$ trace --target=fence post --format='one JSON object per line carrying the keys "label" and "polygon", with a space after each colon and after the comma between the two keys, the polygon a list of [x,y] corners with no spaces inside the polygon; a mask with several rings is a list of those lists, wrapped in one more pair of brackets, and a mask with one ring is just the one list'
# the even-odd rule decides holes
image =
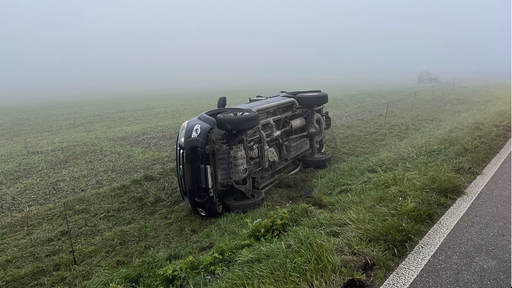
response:
{"label": "fence post", "polygon": [[336,134],[333,127],[329,128],[331,129],[331,134],[333,138],[335,146],[336,149],[337,147],[336,135],[335,137]]}
{"label": "fence post", "polygon": [[69,226],[68,218],[66,209],[66,205],[64,201],[64,210],[66,219],[67,229],[69,239],[71,247],[71,251],[73,256],[73,261],[74,265],[77,265],[74,250],[72,240],[71,234]]}
{"label": "fence post", "polygon": [[386,125],[388,113],[389,107],[389,103],[387,103],[386,114],[385,113],[385,118],[384,127]]}
{"label": "fence post", "polygon": [[417,92],[416,91],[413,98],[411,110],[413,110],[416,97]]}

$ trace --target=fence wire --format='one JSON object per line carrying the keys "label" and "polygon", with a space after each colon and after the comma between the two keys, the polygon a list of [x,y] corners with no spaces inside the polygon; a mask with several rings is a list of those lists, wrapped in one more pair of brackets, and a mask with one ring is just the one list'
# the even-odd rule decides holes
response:
{"label": "fence wire", "polygon": [[369,120],[382,117],[384,122],[390,113],[403,113],[412,111],[416,105],[418,105],[420,101],[423,101],[431,97],[430,101],[435,99],[433,98],[449,91],[453,91],[454,87],[446,84],[444,88],[441,82],[434,85],[430,85],[422,89],[416,91],[412,91],[409,95],[403,98],[384,102],[352,112],[340,115],[330,115],[333,124],[340,124],[353,121],[364,120]]}

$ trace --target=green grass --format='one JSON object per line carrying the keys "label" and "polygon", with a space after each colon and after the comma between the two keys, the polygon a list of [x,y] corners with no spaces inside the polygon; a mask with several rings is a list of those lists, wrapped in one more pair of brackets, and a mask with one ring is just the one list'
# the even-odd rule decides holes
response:
{"label": "green grass", "polygon": [[[210,98],[206,101],[197,97],[173,97],[165,98],[112,100],[85,102],[75,102],[37,107],[14,107],[0,111],[0,122],[3,126],[0,130],[0,182],[0,201],[1,205],[0,218],[8,217],[85,192],[93,191],[127,181],[144,173],[155,173],[172,161],[176,135],[183,121],[215,105],[216,98]],[[186,104],[191,105],[186,110],[182,109]]]}
{"label": "green grass", "polygon": [[[16,217],[3,217],[0,226],[0,286],[14,287],[67,286],[105,287],[110,284],[151,287],[159,284],[225,287],[254,286],[288,287],[294,286],[339,287],[349,279],[373,285],[382,281],[392,270],[397,261],[411,250],[424,233],[462,192],[510,137],[510,83],[462,87],[434,97],[427,91],[418,93],[414,108],[390,112],[385,126],[382,116],[339,123],[327,132],[328,150],[333,156],[333,166],[321,171],[303,170],[295,175],[283,177],[276,188],[267,193],[267,201],[263,208],[244,214],[227,214],[220,218],[204,219],[190,213],[179,196],[173,165],[173,138],[181,122],[214,105],[197,100],[197,106],[187,112],[174,107],[178,100],[158,99],[143,101],[110,102],[111,106],[96,103],[80,106],[89,116],[77,117],[88,124],[81,127],[69,123],[50,107],[1,116],[4,122],[14,121],[10,129],[1,130],[19,145],[3,143],[9,152],[0,152],[10,167],[24,167],[28,170],[14,170],[2,167],[3,185],[1,196],[18,197],[30,202],[23,210],[9,205],[9,211],[24,212]],[[330,94],[328,108],[332,117],[364,107],[410,96],[413,87],[382,91],[356,91]],[[42,197],[44,193],[28,192],[20,177],[27,179],[42,179],[33,186],[55,182],[64,187],[88,187],[81,192],[55,191],[48,201],[30,199]],[[78,265],[73,267],[61,199],[66,200]],[[62,169],[54,168],[59,162],[44,162],[49,157],[61,159],[54,155],[58,148],[74,162]],[[104,168],[109,165],[128,171],[106,175]],[[76,154],[67,154],[73,139],[77,142]],[[96,150],[105,155],[105,160],[80,155],[93,155]],[[303,192],[314,188],[313,198],[302,198]],[[36,113],[40,120],[32,126],[28,121]],[[99,174],[105,183],[91,184]],[[34,135],[46,127],[45,137]],[[62,106],[60,115],[65,114],[70,106]],[[98,107],[107,107],[104,113],[97,112]],[[106,130],[109,118],[114,128]],[[29,152],[21,144],[25,138]],[[60,179],[65,170],[69,178]],[[115,187],[90,191],[111,185]],[[136,122],[130,115],[139,115]]]}

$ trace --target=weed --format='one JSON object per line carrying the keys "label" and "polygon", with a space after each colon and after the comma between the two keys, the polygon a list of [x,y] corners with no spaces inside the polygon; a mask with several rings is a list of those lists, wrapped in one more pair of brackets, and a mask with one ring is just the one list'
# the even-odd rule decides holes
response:
{"label": "weed", "polygon": [[276,210],[269,213],[265,219],[259,219],[255,221],[250,226],[248,233],[249,236],[257,240],[261,240],[272,239],[276,237],[280,234],[285,232],[286,228],[289,223],[289,211],[276,206]]}

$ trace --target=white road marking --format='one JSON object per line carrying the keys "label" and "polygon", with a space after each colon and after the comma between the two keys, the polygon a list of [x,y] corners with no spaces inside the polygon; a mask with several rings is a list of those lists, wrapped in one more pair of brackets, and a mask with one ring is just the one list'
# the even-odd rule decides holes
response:
{"label": "white road marking", "polygon": [[437,249],[441,243],[459,220],[505,159],[511,151],[511,139],[488,165],[483,171],[471,184],[466,190],[464,195],[457,200],[452,206],[430,230],[408,256],[390,276],[380,288],[405,288],[409,286],[420,272],[424,266]]}

